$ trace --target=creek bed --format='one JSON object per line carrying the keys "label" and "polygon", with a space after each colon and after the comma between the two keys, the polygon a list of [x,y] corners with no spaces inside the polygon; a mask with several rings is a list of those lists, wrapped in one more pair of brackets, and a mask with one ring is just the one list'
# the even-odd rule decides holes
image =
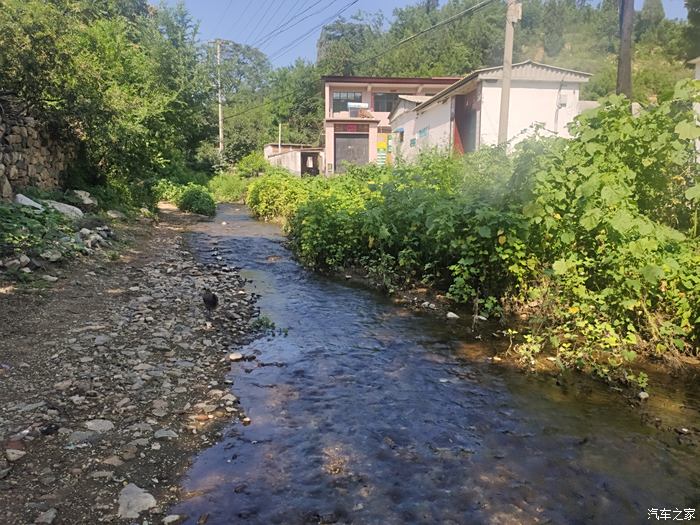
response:
{"label": "creek bed", "polygon": [[[554,378],[529,375],[490,362],[495,343],[475,341],[456,323],[403,309],[374,291],[304,270],[290,255],[279,227],[253,220],[244,206],[221,206],[215,222],[201,224],[191,238],[192,246],[206,263],[218,255],[225,264],[241,268],[259,298],[260,313],[274,323],[275,333],[244,347],[240,353],[256,359],[232,363],[233,389],[251,422],[229,426],[221,442],[198,456],[183,483],[187,496],[172,512],[189,516],[188,524],[207,514],[207,525],[239,523],[273,524],[340,523],[366,524],[563,523],[648,523],[648,508],[695,509],[700,503],[700,461],[694,441],[681,439],[672,431],[656,429],[617,393],[593,381],[556,382]],[[680,413],[673,415],[692,432],[698,427],[697,396],[682,391],[668,393]]]}

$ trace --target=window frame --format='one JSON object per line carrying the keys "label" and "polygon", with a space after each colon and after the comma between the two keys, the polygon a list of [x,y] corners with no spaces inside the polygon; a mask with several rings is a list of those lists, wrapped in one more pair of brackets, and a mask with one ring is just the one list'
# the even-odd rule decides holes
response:
{"label": "window frame", "polygon": [[362,102],[362,91],[332,91],[332,112],[336,113],[348,111],[348,102]]}
{"label": "window frame", "polygon": [[[399,102],[399,96],[402,93],[382,92],[378,92],[373,94],[373,110],[379,112],[384,112],[389,113],[395,109]],[[377,97],[388,96],[393,97],[393,102],[391,106],[387,109],[379,109],[377,105]],[[385,104],[384,100],[381,102]]]}

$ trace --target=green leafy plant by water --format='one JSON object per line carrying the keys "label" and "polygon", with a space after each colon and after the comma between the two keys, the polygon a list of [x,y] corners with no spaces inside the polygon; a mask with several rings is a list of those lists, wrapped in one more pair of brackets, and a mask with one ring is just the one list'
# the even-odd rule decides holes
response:
{"label": "green leafy plant by water", "polygon": [[415,165],[398,164],[392,168],[369,166],[351,168],[346,175],[328,179],[306,179],[276,174],[253,180],[246,200],[258,217],[283,219],[297,255],[307,265],[324,271],[359,265],[388,290],[418,280],[447,291],[454,300],[472,305],[480,314],[494,317],[517,313],[528,319],[513,349],[525,362],[532,363],[541,352],[552,353],[561,367],[581,369],[599,376],[644,385],[647,378],[630,367],[639,355],[674,360],[695,353],[700,336],[700,252],[698,238],[699,176],[693,141],[700,135],[691,106],[698,98],[697,85],[680,82],[671,101],[645,108],[633,117],[628,100],[621,97],[606,98],[598,109],[585,113],[571,126],[572,139],[533,139],[520,144],[510,156],[499,149],[488,149],[460,158],[427,152]]}

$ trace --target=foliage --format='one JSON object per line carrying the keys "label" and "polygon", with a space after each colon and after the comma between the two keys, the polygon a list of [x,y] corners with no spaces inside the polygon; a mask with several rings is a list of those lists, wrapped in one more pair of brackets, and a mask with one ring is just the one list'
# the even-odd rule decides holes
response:
{"label": "foliage", "polygon": [[269,165],[263,153],[259,151],[253,151],[241,159],[236,166],[237,172],[244,177],[252,177],[257,176],[265,172]]}
{"label": "foliage", "polygon": [[175,201],[179,209],[186,212],[196,213],[201,215],[214,216],[216,212],[216,205],[212,196],[206,188],[192,184],[188,184],[176,198]]}
{"label": "foliage", "polygon": [[244,198],[246,194],[249,181],[241,177],[237,173],[231,172],[222,172],[211,178],[209,182],[208,187],[213,197],[216,202],[241,202]]}
{"label": "foliage", "polygon": [[107,186],[112,194],[120,194],[127,205],[151,204],[147,180],[191,161],[198,143],[211,132],[206,103],[212,93],[197,41],[196,27],[182,6],[149,8],[143,1],[93,3],[83,0],[58,0],[52,3],[33,0],[6,0],[0,20],[0,45],[4,50],[0,57],[0,94],[21,101],[36,115],[79,146],[80,158],[70,178],[88,186]]}
{"label": "foliage", "polygon": [[77,249],[72,241],[73,235],[72,222],[63,215],[51,209],[39,210],[31,207],[12,204],[0,204],[0,259],[8,258],[14,255],[24,254],[34,258],[47,249],[57,249],[64,255],[68,255]]}
{"label": "foliage", "polygon": [[638,355],[673,358],[694,351],[700,339],[700,244],[698,240],[698,204],[700,200],[700,177],[692,141],[700,135],[691,106],[698,98],[697,89],[687,82],[679,83],[671,100],[645,108],[633,118],[628,100],[615,96],[602,101],[601,107],[580,116],[571,128],[573,139],[536,139],[520,144],[510,157],[499,149],[488,149],[460,158],[427,153],[414,165],[352,167],[346,175],[329,179],[306,179],[275,174],[258,178],[250,184],[247,202],[258,216],[268,219],[282,216],[299,259],[311,267],[326,270],[359,265],[389,290],[418,280],[446,290],[455,301],[472,304],[481,315],[502,316],[515,309],[527,315],[529,322],[516,351],[529,363],[541,351],[553,351],[560,366],[585,370],[604,378],[645,384],[645,375],[632,373],[630,365]]}

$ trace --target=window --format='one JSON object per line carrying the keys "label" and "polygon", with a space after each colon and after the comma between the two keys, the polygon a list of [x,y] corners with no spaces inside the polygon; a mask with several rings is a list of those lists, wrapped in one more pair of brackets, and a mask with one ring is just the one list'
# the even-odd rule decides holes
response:
{"label": "window", "polygon": [[398,93],[376,93],[374,96],[374,111],[381,112],[391,112],[395,107],[398,102]]}
{"label": "window", "polygon": [[333,104],[332,109],[334,113],[348,110],[347,102],[362,102],[362,94],[359,92],[333,92],[332,96],[333,100]]}

